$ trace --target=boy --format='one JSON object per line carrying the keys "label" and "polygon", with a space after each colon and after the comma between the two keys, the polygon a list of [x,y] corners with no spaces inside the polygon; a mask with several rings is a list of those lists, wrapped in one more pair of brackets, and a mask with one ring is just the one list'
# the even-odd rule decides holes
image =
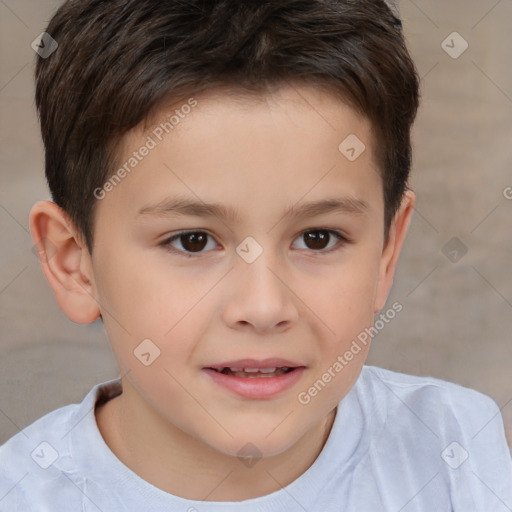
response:
{"label": "boy", "polygon": [[418,76],[404,44],[399,21],[383,0],[172,1],[142,0],[67,0],[51,20],[42,46],[54,48],[39,58],[36,71],[36,99],[46,151],[46,173],[54,202],[39,201],[30,212],[30,226],[45,274],[63,311],[75,323],[89,323],[101,316],[122,374],[119,379],[96,385],[81,402],[50,412],[0,447],[0,510],[5,511],[340,511],[503,511],[512,509],[512,468],[499,410],[492,400],[477,392],[435,379],[412,377],[365,365],[376,312],[386,323],[402,310],[399,301],[383,311],[416,199],[407,184],[411,161],[410,131],[418,106]]}

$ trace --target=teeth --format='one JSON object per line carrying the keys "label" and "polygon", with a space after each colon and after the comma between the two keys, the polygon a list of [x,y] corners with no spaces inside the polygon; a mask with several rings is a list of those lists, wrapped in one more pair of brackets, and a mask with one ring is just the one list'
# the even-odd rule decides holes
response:
{"label": "teeth", "polygon": [[254,373],[258,372],[265,373],[271,373],[275,372],[276,368],[260,368],[262,369],[256,368],[244,368],[243,371],[247,373]]}
{"label": "teeth", "polygon": [[[226,367],[220,372],[222,373],[238,377],[254,378],[258,378],[274,376],[278,376],[286,373],[289,369],[288,367],[276,368],[244,368]],[[249,375],[246,374],[253,374]]]}

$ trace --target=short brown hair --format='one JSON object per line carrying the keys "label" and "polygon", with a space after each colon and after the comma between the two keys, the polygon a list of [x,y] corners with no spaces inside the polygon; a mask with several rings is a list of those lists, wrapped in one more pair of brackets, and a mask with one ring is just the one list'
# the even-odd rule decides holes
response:
{"label": "short brown hair", "polygon": [[68,0],[57,10],[46,30],[58,43],[58,49],[46,58],[39,57],[36,67],[36,101],[45,149],[45,172],[53,200],[70,216],[92,254],[95,197],[93,191],[104,184],[116,170],[117,160],[116,150],[123,135],[130,129],[147,120],[170,100],[187,97],[220,85],[255,94],[264,94],[269,85],[301,82],[327,88],[369,119],[375,134],[374,151],[382,178],[385,209],[385,237],[406,188],[412,160],[410,132],[419,104],[419,80],[397,19],[383,0],[186,0]]}

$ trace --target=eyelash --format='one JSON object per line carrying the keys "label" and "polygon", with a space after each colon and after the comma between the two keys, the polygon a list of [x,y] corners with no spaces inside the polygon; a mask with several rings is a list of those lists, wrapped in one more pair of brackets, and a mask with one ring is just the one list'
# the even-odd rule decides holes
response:
{"label": "eyelash", "polygon": [[[212,238],[214,237],[205,231],[197,230],[186,230],[174,234],[167,238],[158,245],[162,246],[168,252],[184,257],[189,258],[199,257],[206,253],[200,252],[194,253],[186,252],[176,249],[169,244],[178,239],[183,235],[195,233],[205,234]],[[338,243],[333,247],[327,250],[311,250],[313,253],[324,254],[330,253],[341,249],[344,245],[352,243],[343,233],[336,230],[325,228],[310,228],[300,233],[299,237],[311,232],[325,232],[335,236],[338,240]]]}

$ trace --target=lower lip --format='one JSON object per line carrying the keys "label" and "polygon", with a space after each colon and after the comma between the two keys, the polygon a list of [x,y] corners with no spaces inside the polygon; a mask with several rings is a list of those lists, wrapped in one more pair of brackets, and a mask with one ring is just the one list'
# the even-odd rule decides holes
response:
{"label": "lower lip", "polygon": [[221,373],[209,368],[203,368],[204,372],[211,376],[215,383],[241,396],[251,399],[263,399],[270,398],[279,394],[293,386],[299,380],[303,373],[306,367],[299,367],[292,371],[275,377],[257,377],[253,378],[247,377],[238,377]]}

